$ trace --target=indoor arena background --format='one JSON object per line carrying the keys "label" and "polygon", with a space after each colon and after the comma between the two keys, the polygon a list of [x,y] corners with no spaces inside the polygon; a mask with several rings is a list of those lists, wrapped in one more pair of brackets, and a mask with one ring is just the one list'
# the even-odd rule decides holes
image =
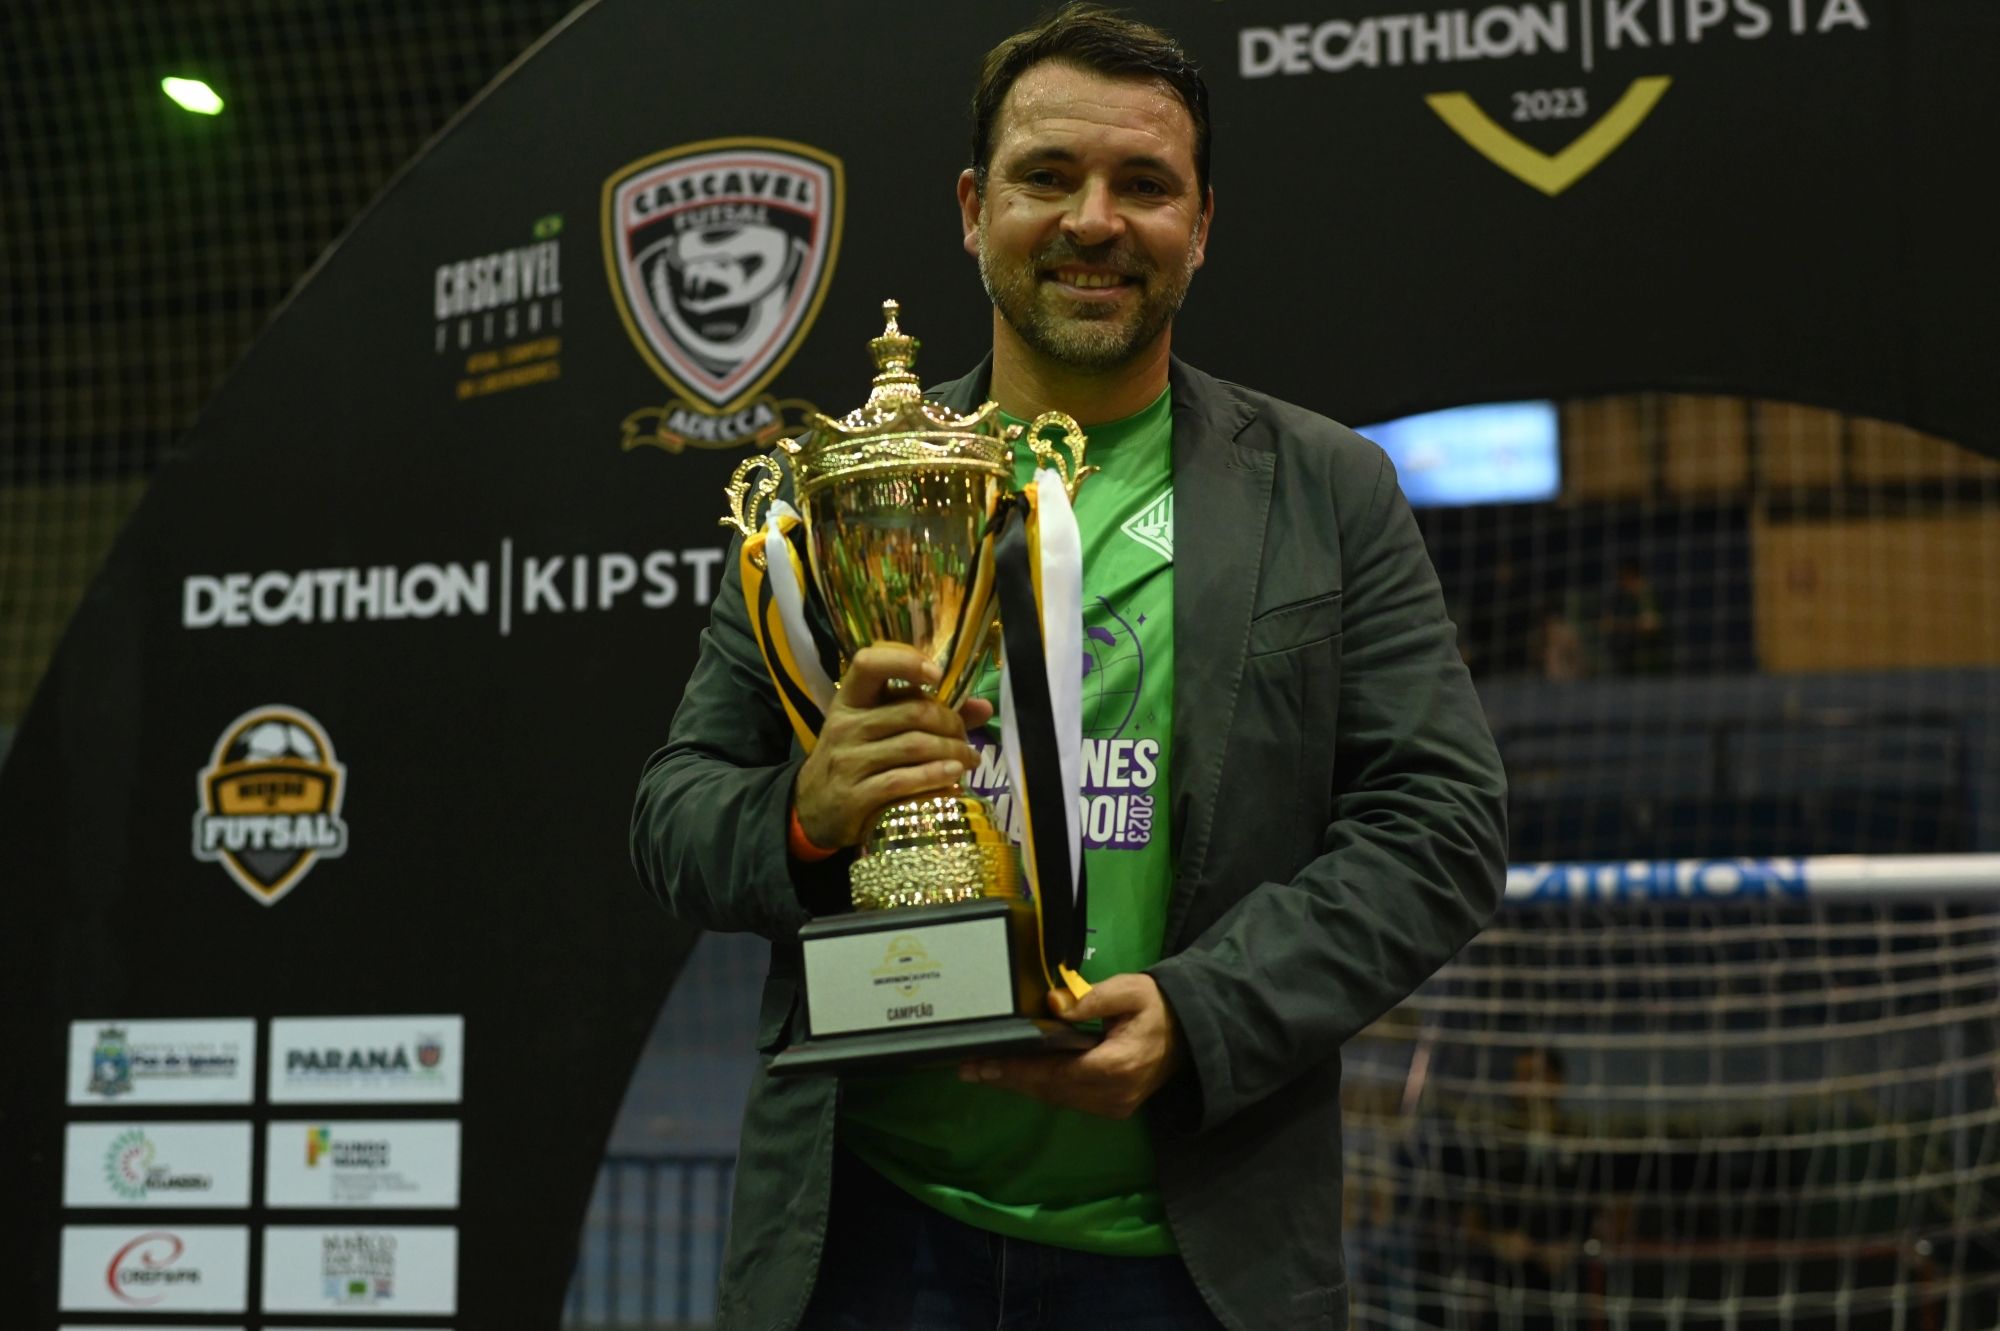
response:
{"label": "indoor arena background", "polygon": [[[6,1217],[38,1327],[77,1322],[68,1255],[118,1228],[244,1232],[243,1318],[356,1309],[287,1300],[267,1229],[402,1239],[407,1255],[449,1232],[456,1264],[420,1324],[502,1326],[509,1308],[575,1328],[707,1326],[758,1019],[762,942],[673,931],[623,868],[629,787],[670,716],[702,621],[725,477],[752,427],[677,394],[625,313],[601,202],[633,166],[712,139],[805,144],[844,164],[817,319],[767,394],[777,415],[858,401],[872,310],[899,295],[936,379],[976,356],[983,317],[948,202],[977,54],[1036,10],[1020,4],[934,17],[916,5],[535,4],[527,0],[79,0],[8,5],[0,27],[0,876],[17,908],[0,955],[12,1048],[0,1127],[25,1145],[24,1196]],[[1985,81],[2000,21],[1972,0],[1783,0],[1734,6],[1581,1],[1472,8],[1431,65],[1356,52],[1386,3],[1134,5],[1188,39],[1215,89],[1218,233],[1176,342],[1196,363],[1364,427],[1472,403],[1525,403],[1498,488],[1453,491],[1444,435],[1408,432],[1397,454],[1512,783],[1509,904],[1462,957],[1347,1050],[1345,1231],[1358,1327],[1972,1330],[2000,1325],[2000,491],[1993,249],[1979,202],[2000,112]],[[295,709],[345,765],[347,840],[265,892],[189,847],[199,776],[230,721],[264,706]],[[138,1217],[63,1182],[102,1135],[187,1121],[254,1135],[256,1196]],[[178,1110],[91,1098],[75,1060],[165,1023],[242,1020],[243,1099]],[[449,1188],[417,1169],[405,1193],[315,1206],[270,1191],[285,1131],[452,1124]],[[465,1059],[463,1093],[286,1096],[276,1063],[294,1020],[333,1019]],[[228,575],[385,568],[390,578],[345,623],[202,620]],[[544,286],[469,304],[453,266],[517,250]],[[423,567],[464,573],[463,613],[381,614]],[[192,115],[162,94],[163,77],[207,80],[222,114]],[[1569,147],[1614,120],[1622,132],[1585,165]]]}

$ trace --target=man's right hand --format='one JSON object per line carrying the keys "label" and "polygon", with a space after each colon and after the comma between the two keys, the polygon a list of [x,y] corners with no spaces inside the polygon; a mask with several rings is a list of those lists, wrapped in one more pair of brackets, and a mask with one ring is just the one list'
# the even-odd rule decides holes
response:
{"label": "man's right hand", "polygon": [[871,816],[890,802],[957,782],[979,759],[967,741],[967,726],[983,725],[993,712],[989,703],[969,699],[958,713],[908,687],[891,689],[890,681],[935,685],[940,672],[922,652],[901,644],[878,644],[858,651],[839,685],[815,745],[795,780],[794,801],[801,829],[813,844],[830,850],[859,844]]}

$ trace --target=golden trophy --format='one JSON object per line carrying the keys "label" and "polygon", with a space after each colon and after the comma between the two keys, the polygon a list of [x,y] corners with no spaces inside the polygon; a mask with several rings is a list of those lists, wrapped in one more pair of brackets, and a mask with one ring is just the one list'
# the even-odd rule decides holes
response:
{"label": "golden trophy", "polygon": [[[1051,411],[1027,428],[1038,464],[1036,502],[1014,488],[1014,445],[1023,427],[1004,427],[993,400],[965,416],[924,398],[912,368],[919,343],[899,329],[897,302],[885,301],[885,332],[868,344],[877,370],[867,403],[838,419],[814,413],[809,433],[741,463],[728,484],[729,524],[744,533],[741,566],[753,630],[801,744],[810,750],[839,669],[866,645],[894,641],[923,651],[941,674],[924,692],[956,710],[971,688],[1002,605],[1009,668],[1043,654],[1044,621],[1052,647],[1066,642],[1063,614],[1080,620],[1080,609],[1041,601],[1045,584],[1081,575],[1046,563],[1063,539],[1039,534],[1072,519],[1068,505],[1083,477],[1084,436],[1072,418]],[[1073,828],[1077,794],[1058,777],[1061,700],[1049,705],[1041,675],[1007,694],[1034,703],[1019,710],[1052,724],[1029,725],[1013,748],[1033,749],[1035,779],[1014,783],[1041,851],[1029,847],[1033,900],[1024,894],[1018,857],[985,798],[957,784],[891,803],[872,818],[850,871],[854,913],[820,918],[801,929],[807,1038],[776,1057],[772,1072],[817,1074],[949,1060],[973,1054],[1087,1045],[1095,1038],[1047,1015],[1045,993],[1056,974],[1076,988],[1083,906]],[[1030,577],[1019,550],[1042,549],[1043,570]],[[788,465],[796,509],[779,496]],[[1058,692],[1074,668],[1047,673]]]}

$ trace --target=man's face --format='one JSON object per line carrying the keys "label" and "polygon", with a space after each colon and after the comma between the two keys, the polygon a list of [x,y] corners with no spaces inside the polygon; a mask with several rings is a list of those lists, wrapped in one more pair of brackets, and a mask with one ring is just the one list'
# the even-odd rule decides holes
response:
{"label": "man's face", "polygon": [[958,182],[966,249],[977,257],[986,290],[1003,319],[1031,349],[1071,369],[1102,372],[1128,363],[1167,329],[1202,261],[1213,203],[1196,192],[1193,118],[1170,86],[1159,80],[1111,78],[1057,63],[1044,63],[1027,69],[1010,88],[996,121],[987,185],[981,198],[970,170]]}

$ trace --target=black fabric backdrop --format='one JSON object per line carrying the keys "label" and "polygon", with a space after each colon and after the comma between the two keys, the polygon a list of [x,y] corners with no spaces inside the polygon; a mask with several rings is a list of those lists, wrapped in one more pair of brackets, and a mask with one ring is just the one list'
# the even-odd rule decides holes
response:
{"label": "black fabric backdrop", "polygon": [[[789,361],[750,397],[843,411],[861,398],[879,300],[900,297],[929,379],[955,374],[984,350],[987,307],[957,237],[952,184],[966,157],[963,106],[981,53],[1032,9],[813,1],[754,5],[601,0],[558,29],[424,152],[303,283],[199,423],[185,459],[161,473],[75,618],[0,776],[0,876],[10,902],[0,967],[9,1036],[5,1135],[17,1148],[9,1203],[11,1306],[51,1325],[60,1226],[61,1188],[63,1122],[62,1085],[71,1019],[449,1012],[467,1016],[459,1325],[553,1325],[603,1141],[637,1051],[691,941],[634,888],[623,841],[633,777],[667,725],[706,616],[699,583],[719,572],[721,484],[744,447],[653,447],[658,422],[718,419],[658,375],[620,312],[602,212],[608,183],[636,162],[709,140],[782,140],[840,161],[839,240],[810,255],[832,270]],[[1744,392],[1899,420],[1991,452],[2000,442],[1988,173],[2000,112],[1988,73],[2000,16],[1986,0],[1593,0],[1567,0],[1433,18],[1426,63],[1391,63],[1384,11],[1353,3],[1190,0],[1139,6],[1204,58],[1215,99],[1217,222],[1176,346],[1203,367],[1356,422],[1470,401],[1655,388]],[[325,726],[347,771],[348,845],[268,906],[190,852],[196,776],[229,720],[264,703],[300,707]],[[487,605],[450,616],[186,627],[188,578],[429,562],[486,565]],[[1460,91],[1524,146],[1553,156],[1650,77],[1672,82],[1624,140],[1554,196],[1509,173],[1450,128],[1425,98]],[[558,287],[459,320],[438,318],[439,268],[537,243],[554,247]],[[1455,61],[1457,24],[1504,45],[1523,9],[1561,30],[1562,49]],[[1355,61],[1362,30],[1374,33],[1378,65]]]}

